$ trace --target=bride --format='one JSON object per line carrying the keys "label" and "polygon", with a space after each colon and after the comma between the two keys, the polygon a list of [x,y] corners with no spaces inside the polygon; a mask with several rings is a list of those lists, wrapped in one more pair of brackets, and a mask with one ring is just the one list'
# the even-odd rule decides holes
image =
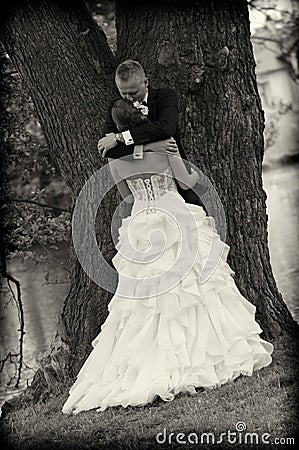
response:
{"label": "bride", "polygon": [[[226,262],[229,249],[228,245],[221,241],[214,226],[214,218],[207,216],[202,206],[187,203],[178,192],[174,177],[184,190],[193,187],[198,180],[197,172],[188,173],[178,151],[174,155],[155,152],[145,152],[143,160],[131,160],[132,156],[109,161],[111,173],[124,200],[133,203],[131,214],[122,221],[116,246],[117,252],[112,261],[119,275],[118,287],[108,306],[109,314],[98,335],[92,343],[93,349],[79,372],[62,409],[63,413],[69,414],[94,409],[102,411],[111,406],[135,406],[148,404],[158,396],[165,401],[171,401],[179,391],[196,395],[196,388],[212,389],[235,379],[241,375],[251,376],[253,372],[270,364],[272,360],[273,345],[258,336],[263,331],[255,320],[255,306],[242,296],[233,280],[234,272]],[[144,120],[125,100],[118,100],[111,109],[119,129],[132,127],[132,116],[136,127]],[[219,258],[211,258],[211,248],[216,242]],[[208,266],[208,276],[202,277]]]}

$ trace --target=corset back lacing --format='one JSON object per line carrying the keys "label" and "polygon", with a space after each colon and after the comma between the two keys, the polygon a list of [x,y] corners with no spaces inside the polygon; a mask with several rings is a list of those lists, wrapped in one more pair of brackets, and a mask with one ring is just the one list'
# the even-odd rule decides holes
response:
{"label": "corset back lacing", "polygon": [[160,173],[154,174],[147,178],[137,178],[133,180],[126,180],[131,191],[134,197],[135,201],[147,202],[146,214],[156,213],[155,202],[165,194],[172,191],[177,191],[176,183],[172,177],[172,171],[170,165],[164,171]]}

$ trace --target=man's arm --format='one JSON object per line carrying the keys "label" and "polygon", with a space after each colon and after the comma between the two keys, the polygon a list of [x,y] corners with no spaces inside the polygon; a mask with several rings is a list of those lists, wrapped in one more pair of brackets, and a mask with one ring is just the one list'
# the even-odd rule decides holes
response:
{"label": "man's arm", "polygon": [[131,135],[135,144],[145,144],[162,140],[172,137],[175,133],[178,125],[179,116],[178,111],[178,101],[177,96],[174,90],[167,88],[161,89],[161,96],[157,104],[157,119],[150,123],[144,124],[130,130]]}
{"label": "man's arm", "polygon": [[[112,158],[119,158],[133,153],[135,145],[155,142],[169,138],[175,133],[178,123],[178,103],[177,96],[174,90],[165,87],[160,95],[161,97],[156,105],[157,111],[157,120],[131,129],[130,132],[134,142],[134,145],[127,145],[124,143],[118,143],[111,148],[105,151],[105,156]],[[107,111],[104,129],[104,134],[115,133],[118,131],[116,126],[112,118],[111,113],[112,103]],[[113,142],[113,136],[111,140]]]}
{"label": "man's arm", "polygon": [[[105,152],[101,151],[103,157],[106,157],[116,159],[133,154],[134,150],[134,145],[125,145],[125,143],[117,143],[114,147],[110,149]],[[112,107],[116,99],[112,100],[109,105],[109,106],[106,112],[105,120],[103,128],[103,136],[113,133],[114,134],[118,133],[119,131],[112,117],[111,113]]]}

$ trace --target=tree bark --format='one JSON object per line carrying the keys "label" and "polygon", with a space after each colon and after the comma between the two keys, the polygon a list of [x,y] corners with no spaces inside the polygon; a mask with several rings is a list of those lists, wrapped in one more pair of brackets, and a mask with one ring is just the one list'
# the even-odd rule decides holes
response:
{"label": "tree bark", "polygon": [[[101,131],[107,100],[110,96],[115,95],[115,86],[113,81],[114,57],[109,48],[104,33],[93,21],[83,2],[51,1],[53,0],[19,2],[12,0],[1,13],[2,38],[7,52],[12,59],[35,105],[37,113],[48,143],[49,149],[68,185],[74,203],[80,190],[86,181],[103,163],[97,153],[97,142],[101,135]],[[76,374],[91,348],[91,342],[100,330],[100,326],[107,317],[107,305],[112,294],[100,288],[86,275],[72,251],[73,268],[69,292],[65,301],[49,353],[40,360],[39,364],[50,387],[62,379]],[[117,203],[113,195],[108,195],[101,206],[97,228],[100,249],[109,261],[115,251],[110,235],[110,227],[112,215]]]}
{"label": "tree bark", "polygon": [[[268,244],[266,197],[262,182],[262,175],[264,116],[256,82],[255,64],[250,37],[250,27],[247,0],[234,1],[230,0],[199,0],[195,1],[167,0],[161,2],[150,0],[140,3],[129,0],[116,2],[117,56],[118,61],[130,58],[139,60],[146,70],[151,84],[171,86],[178,92],[180,103],[180,129],[189,159],[208,176],[218,193],[225,211],[227,226],[226,242],[230,247],[228,262],[235,272],[236,283],[242,295],[257,306],[257,320],[261,325],[267,338],[272,339],[297,327],[278,289],[271,268]],[[206,198],[207,205],[211,206],[214,198]]]}

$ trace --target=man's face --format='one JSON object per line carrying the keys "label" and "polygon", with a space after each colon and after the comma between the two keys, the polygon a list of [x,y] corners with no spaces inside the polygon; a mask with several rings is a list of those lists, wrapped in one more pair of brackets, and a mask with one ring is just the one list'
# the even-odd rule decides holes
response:
{"label": "man's face", "polygon": [[125,81],[124,81],[116,77],[116,84],[120,94],[122,98],[126,99],[132,102],[139,101],[143,101],[147,91],[148,79],[141,76],[137,77],[135,76]]}

